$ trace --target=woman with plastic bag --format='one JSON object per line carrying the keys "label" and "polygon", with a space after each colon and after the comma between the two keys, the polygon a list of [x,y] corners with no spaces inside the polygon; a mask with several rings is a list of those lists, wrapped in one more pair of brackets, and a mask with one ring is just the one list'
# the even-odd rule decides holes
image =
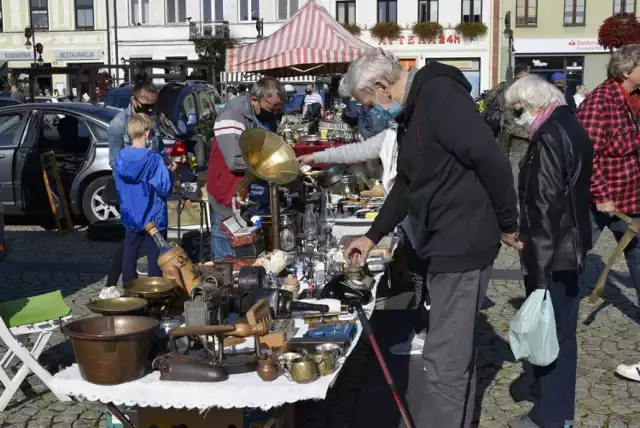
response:
{"label": "woman with plastic bag", "polygon": [[528,76],[517,80],[505,93],[506,105],[514,110],[516,121],[527,130],[531,143],[520,167],[519,181],[520,221],[519,240],[522,244],[521,259],[527,299],[512,321],[509,332],[510,346],[516,358],[532,362],[535,380],[533,393],[535,398],[533,408],[529,413],[507,421],[510,428],[553,428],[572,427],[574,418],[577,353],[576,331],[579,308],[579,275],[586,252],[591,248],[590,207],[589,193],[593,151],[589,137],[566,105],[564,96],[557,88],[535,76]]}

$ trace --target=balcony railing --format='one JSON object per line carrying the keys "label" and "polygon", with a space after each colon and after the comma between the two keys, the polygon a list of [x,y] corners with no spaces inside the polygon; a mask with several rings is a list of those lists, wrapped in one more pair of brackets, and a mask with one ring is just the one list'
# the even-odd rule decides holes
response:
{"label": "balcony railing", "polygon": [[189,39],[193,41],[194,40],[206,38],[218,38],[220,39],[229,38],[229,25],[227,21],[208,22],[198,21],[189,21]]}

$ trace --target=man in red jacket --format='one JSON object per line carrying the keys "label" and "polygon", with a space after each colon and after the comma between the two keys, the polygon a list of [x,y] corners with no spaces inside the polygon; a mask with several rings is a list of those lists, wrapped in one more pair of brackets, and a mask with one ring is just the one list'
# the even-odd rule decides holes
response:
{"label": "man in red jacket", "polygon": [[276,78],[266,77],[255,83],[248,94],[236,97],[228,101],[214,124],[214,135],[208,167],[206,188],[209,195],[209,203],[211,207],[211,240],[212,258],[218,259],[233,255],[228,237],[220,225],[223,220],[233,215],[232,202],[237,187],[245,173],[246,166],[240,150],[239,140],[243,131],[254,128],[263,128],[273,131],[277,131],[277,115],[282,108],[285,97],[285,88]]}

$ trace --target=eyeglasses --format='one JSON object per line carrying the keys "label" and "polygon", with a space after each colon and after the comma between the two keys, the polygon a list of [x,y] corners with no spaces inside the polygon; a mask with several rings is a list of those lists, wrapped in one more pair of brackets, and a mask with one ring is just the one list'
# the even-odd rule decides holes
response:
{"label": "eyeglasses", "polygon": [[140,109],[149,110],[149,111],[153,109],[155,107],[155,103],[151,104],[143,103],[138,97],[134,96],[134,97],[138,104],[140,108]]}

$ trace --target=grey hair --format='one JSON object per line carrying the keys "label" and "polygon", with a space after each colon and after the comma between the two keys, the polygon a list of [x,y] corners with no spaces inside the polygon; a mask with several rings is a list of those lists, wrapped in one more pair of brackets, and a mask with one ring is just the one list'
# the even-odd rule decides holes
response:
{"label": "grey hair", "polygon": [[535,109],[544,109],[554,102],[562,105],[566,105],[565,97],[561,91],[553,85],[546,81],[534,75],[529,75],[518,79],[511,84],[505,93],[505,102],[508,107],[518,103],[524,108],[528,110]]}
{"label": "grey hair", "polygon": [[352,96],[350,92],[349,86],[347,84],[346,79],[347,78],[343,77],[340,82],[338,90],[339,94],[339,96],[343,99],[350,99]]}
{"label": "grey hair", "polygon": [[640,44],[633,44],[629,45],[624,45],[612,53],[610,61],[608,65],[608,76],[620,82],[626,80],[625,74],[628,74],[632,72],[634,68],[640,65]]}
{"label": "grey hair", "polygon": [[370,92],[374,90],[376,82],[385,80],[391,84],[395,83],[398,79],[403,69],[399,60],[396,56],[387,51],[378,48],[368,50],[359,56],[355,61],[351,63],[347,72],[345,81],[346,90],[352,95],[359,91]]}
{"label": "grey hair", "polygon": [[255,97],[260,100],[278,94],[282,100],[286,100],[286,91],[284,86],[278,79],[271,77],[263,77],[253,84],[250,91],[250,96]]}

